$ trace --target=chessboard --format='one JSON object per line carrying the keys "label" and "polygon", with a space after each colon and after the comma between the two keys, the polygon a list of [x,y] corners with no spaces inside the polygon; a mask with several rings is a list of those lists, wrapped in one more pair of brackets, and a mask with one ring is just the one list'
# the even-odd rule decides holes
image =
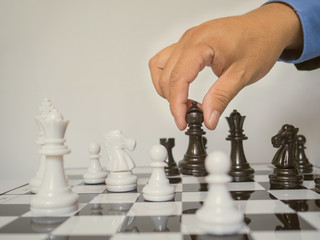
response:
{"label": "chessboard", "polygon": [[141,192],[150,177],[152,169],[147,167],[138,167],[133,170],[138,177],[138,185],[136,191],[121,193],[107,192],[105,184],[93,185],[88,185],[84,183],[82,175],[86,169],[66,169],[69,183],[73,191],[79,193],[79,208],[77,212],[68,216],[46,217],[34,217],[30,210],[30,201],[33,195],[28,184],[17,187],[0,195],[0,239],[75,239],[85,239],[89,240],[104,239],[119,240],[123,239],[152,240],[165,240],[210,239],[241,240],[250,239],[254,240],[277,239],[320,239],[320,194],[316,192],[313,179],[320,173],[320,169],[315,167],[312,174],[304,174],[304,183],[299,189],[281,190],[271,190],[268,176],[272,170],[272,166],[263,164],[251,164],[255,171],[254,181],[228,183],[228,187],[235,204],[245,215],[245,225],[238,234],[219,236],[205,234],[198,222],[195,214],[204,201],[208,190],[205,177],[198,177],[183,175],[169,177],[170,182],[175,188],[175,195],[173,201],[163,202],[151,202],[145,201]]}

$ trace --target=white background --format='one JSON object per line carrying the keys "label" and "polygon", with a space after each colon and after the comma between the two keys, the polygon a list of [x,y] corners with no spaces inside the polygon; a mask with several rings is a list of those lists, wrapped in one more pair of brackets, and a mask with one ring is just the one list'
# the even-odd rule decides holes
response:
{"label": "white background", "polygon": [[[39,133],[33,117],[39,114],[38,108],[43,98],[48,97],[70,122],[66,135],[67,145],[73,152],[65,157],[65,167],[83,167],[88,165],[88,144],[94,141],[102,145],[102,164],[107,161],[105,152],[103,134],[113,129],[120,129],[128,136],[137,140],[137,147],[131,154],[138,166],[149,165],[149,148],[159,142],[159,137],[174,137],[177,143],[173,151],[176,162],[182,159],[187,147],[188,137],[177,129],[169,110],[167,102],[157,95],[152,84],[148,67],[148,62],[151,57],[163,48],[177,41],[184,31],[203,22],[216,18],[244,13],[261,5],[265,1],[249,0],[244,1],[230,0],[163,0],[159,1],[137,0],[128,1],[120,0],[80,0],[32,1],[0,0],[0,108],[1,112],[0,129],[0,179],[29,179],[35,174],[39,162],[38,147],[35,143]],[[206,130],[208,141],[208,151],[217,150],[230,151],[230,142],[224,140],[228,134],[228,127],[225,119],[235,108],[246,117],[244,130],[249,139],[244,142],[245,152],[249,162],[270,162],[276,150],[271,145],[271,137],[276,134],[283,124],[288,123],[295,125],[307,138],[307,154],[311,163],[320,165],[320,87],[319,70],[308,72],[298,72],[293,65],[278,62],[270,73],[259,82],[243,90],[228,107],[215,131]],[[190,97],[200,101],[208,88],[216,79],[210,69],[205,69],[191,86]]]}

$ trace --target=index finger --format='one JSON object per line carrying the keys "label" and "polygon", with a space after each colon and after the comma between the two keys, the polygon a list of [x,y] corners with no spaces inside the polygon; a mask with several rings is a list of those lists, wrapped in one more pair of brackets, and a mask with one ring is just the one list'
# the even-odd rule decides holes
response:
{"label": "index finger", "polygon": [[214,51],[209,47],[205,45],[199,45],[188,49],[183,52],[178,60],[171,73],[170,79],[169,90],[169,99],[170,109],[172,114],[179,129],[182,130],[186,128],[186,122],[185,117],[187,110],[188,95],[189,91],[189,86],[196,78],[199,72],[206,66],[211,64],[213,60],[214,55]]}

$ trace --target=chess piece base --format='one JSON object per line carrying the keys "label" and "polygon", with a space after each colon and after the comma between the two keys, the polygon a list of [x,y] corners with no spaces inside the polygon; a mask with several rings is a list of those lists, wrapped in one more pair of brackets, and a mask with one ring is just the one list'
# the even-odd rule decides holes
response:
{"label": "chess piece base", "polygon": [[269,175],[270,183],[272,189],[292,189],[297,188],[302,185],[303,180],[303,176],[301,173],[300,174],[296,168],[284,169],[279,168],[275,168],[273,174]]}
{"label": "chess piece base", "polygon": [[252,169],[248,164],[248,167],[238,168],[233,168],[230,172],[229,174],[232,176],[234,182],[240,182],[253,181],[254,177],[254,169]]}
{"label": "chess piece base", "polygon": [[145,200],[150,201],[169,201],[173,199],[174,197],[174,192],[173,194],[165,195],[160,195],[156,196],[144,193],[143,192],[143,196]]}
{"label": "chess piece base", "polygon": [[73,205],[75,206],[65,207],[63,208],[47,209],[36,208],[32,207],[30,208],[33,215],[36,216],[62,216],[71,214],[77,211],[78,207],[78,205]]}
{"label": "chess piece base", "polygon": [[179,169],[180,173],[186,175],[201,176],[205,176],[208,174],[205,168],[204,164],[204,160],[202,161],[191,161],[181,160],[179,163]]}
{"label": "chess piece base", "polygon": [[176,164],[173,166],[171,166],[165,167],[165,172],[166,176],[175,176],[180,175],[179,169],[178,168]]}
{"label": "chess piece base", "polygon": [[111,192],[126,192],[135,190],[137,187],[137,176],[133,175],[131,171],[125,171],[123,172],[110,172],[108,177],[106,178],[105,182],[107,186],[106,187],[107,190]]}
{"label": "chess piece base", "polygon": [[59,193],[57,192],[53,193],[54,196],[52,198],[47,195],[52,193],[44,194],[39,191],[37,195],[35,195],[31,201],[31,206],[30,208],[34,216],[57,216],[66,215],[75,212],[78,208],[78,194],[71,191],[69,187],[65,188],[66,189],[61,189]]}
{"label": "chess piece base", "polygon": [[237,233],[243,227],[243,223],[229,224],[222,224],[212,223],[214,224],[208,223],[210,224],[206,223],[200,222],[200,227],[207,233],[217,235],[229,235]]}
{"label": "chess piece base", "polygon": [[308,163],[304,165],[298,165],[298,169],[300,173],[312,173],[313,169],[313,165],[309,163]]}
{"label": "chess piece base", "polygon": [[107,173],[105,172],[101,172],[99,173],[86,173],[83,175],[84,181],[87,184],[97,184],[104,183],[106,179],[107,175]]}

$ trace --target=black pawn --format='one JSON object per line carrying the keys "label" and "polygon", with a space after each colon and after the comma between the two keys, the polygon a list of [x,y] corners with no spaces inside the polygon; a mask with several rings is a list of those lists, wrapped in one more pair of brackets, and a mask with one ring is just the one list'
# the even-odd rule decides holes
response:
{"label": "black pawn", "polygon": [[186,114],[186,121],[188,125],[188,129],[185,134],[189,136],[189,141],[188,148],[184,156],[184,159],[179,162],[178,166],[181,173],[186,175],[203,176],[207,175],[204,164],[205,159],[207,155],[203,142],[203,136],[205,133],[202,128],[202,124],[204,120],[203,117],[203,113],[199,107],[198,107],[196,102],[192,102],[192,106],[188,110]]}
{"label": "black pawn", "polygon": [[305,152],[306,147],[305,146],[306,140],[305,136],[301,135],[297,135],[296,140],[296,162],[299,172],[304,173],[311,173],[313,169],[313,165],[309,162]]}
{"label": "black pawn", "polygon": [[273,173],[269,175],[270,185],[271,189],[290,189],[299,188],[302,184],[303,180],[303,176],[296,167],[295,158],[295,140],[299,129],[289,124],[284,124],[278,133],[278,134],[272,137],[272,143],[275,148],[279,148],[276,153],[271,163],[275,166]]}
{"label": "black pawn", "polygon": [[174,176],[179,175],[179,171],[176,163],[174,160],[172,152],[172,150],[175,145],[175,139],[173,138],[168,138],[170,139],[165,138],[161,138],[160,140],[160,144],[164,146],[167,150],[167,154],[168,154],[166,161],[167,165],[165,168],[166,177],[167,176]]}
{"label": "black pawn", "polygon": [[225,139],[231,141],[231,159],[232,165],[229,174],[233,177],[233,181],[238,182],[253,181],[254,177],[254,169],[250,167],[250,166],[246,159],[243,147],[243,140],[249,139],[243,134],[243,124],[246,116],[241,116],[241,114],[235,110],[226,118],[230,128],[229,133],[231,134]]}

